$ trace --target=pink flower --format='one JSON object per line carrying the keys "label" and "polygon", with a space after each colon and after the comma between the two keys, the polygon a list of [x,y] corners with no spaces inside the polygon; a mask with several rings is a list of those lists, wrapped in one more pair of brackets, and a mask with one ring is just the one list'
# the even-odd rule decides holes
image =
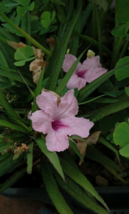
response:
{"label": "pink flower", "polygon": [[75,116],[78,112],[78,104],[76,99],[74,96],[74,90],[69,90],[64,96],[60,98],[58,97],[53,93],[47,91],[42,91],[41,95],[37,96],[37,97],[36,101],[40,109],[35,112],[30,116],[30,120],[32,120],[33,129],[36,131],[41,132],[44,134],[47,134],[46,139],[46,145],[49,151],[56,151],[58,152],[63,151],[69,147],[68,134],[69,136],[74,135],[78,135],[82,137],[82,138],[86,138],[89,134],[89,131],[94,124],[90,121],[88,119],[80,118],[75,117]]}
{"label": "pink flower", "polygon": [[[78,90],[79,90],[85,86],[87,82],[89,83],[96,79],[102,75],[107,72],[107,70],[103,68],[100,62],[100,57],[98,56],[94,56],[96,57],[87,58],[82,64],[79,62],[73,74],[69,80],[67,84],[67,88],[70,89],[78,88]],[[73,64],[77,59],[76,57],[70,54],[66,54],[65,57],[62,68],[67,73],[69,69],[70,69]]]}

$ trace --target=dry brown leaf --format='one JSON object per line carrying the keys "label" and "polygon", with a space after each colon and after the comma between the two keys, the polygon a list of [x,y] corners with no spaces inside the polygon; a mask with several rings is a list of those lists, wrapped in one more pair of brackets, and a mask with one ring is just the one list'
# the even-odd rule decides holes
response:
{"label": "dry brown leaf", "polygon": [[48,44],[49,42],[50,48],[54,48],[56,43],[56,41],[54,37],[51,37],[47,39],[46,40]]}
{"label": "dry brown leaf", "polygon": [[97,175],[95,178],[96,184],[99,186],[108,186],[108,180],[105,178],[101,176]]}
{"label": "dry brown leaf", "polygon": [[[97,131],[95,132],[89,136],[89,137],[85,139],[87,143],[83,142],[79,140],[77,140],[77,144],[76,145],[80,152],[84,160],[84,158],[86,153],[87,145],[87,144],[92,145],[92,144],[96,144],[99,138],[101,131]],[[82,165],[82,160],[80,159],[78,166],[79,164],[79,166]]]}
{"label": "dry brown leaf", "polygon": [[36,48],[32,46],[34,53],[36,57],[37,58],[43,61],[43,58],[44,54],[41,49],[36,49]]}
{"label": "dry brown leaf", "polygon": [[41,69],[39,72],[35,73],[33,73],[33,82],[36,84],[38,84],[39,78],[41,73]]}
{"label": "dry brown leaf", "polygon": [[10,46],[16,50],[21,47],[26,47],[27,45],[21,42],[17,43],[12,41],[7,40],[9,41],[7,41]]}
{"label": "dry brown leaf", "polygon": [[29,68],[30,66],[30,71],[33,71],[34,75],[35,74],[42,70],[43,67],[45,63],[46,62],[42,60],[44,59],[40,60],[42,59],[36,59],[31,62]]}

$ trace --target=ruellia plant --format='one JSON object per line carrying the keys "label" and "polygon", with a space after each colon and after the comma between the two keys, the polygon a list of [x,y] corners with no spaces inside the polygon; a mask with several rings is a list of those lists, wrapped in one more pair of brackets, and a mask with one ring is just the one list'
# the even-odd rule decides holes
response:
{"label": "ruellia plant", "polygon": [[102,165],[111,173],[119,179],[122,180],[118,173],[123,173],[122,169],[109,157],[108,157],[93,144],[99,143],[111,150],[117,158],[118,162],[121,162],[121,155],[129,158],[128,145],[129,126],[128,122],[129,92],[128,88],[129,84],[129,65],[128,46],[129,34],[128,36],[129,24],[128,9],[129,1],[116,0],[115,2],[103,0],[92,0],[88,1],[84,0],[79,1],[75,0],[44,0],[40,1],[36,0],[2,0],[0,3],[0,19],[1,23],[0,30],[0,178],[1,176],[0,189],[1,193],[9,187],[14,185],[18,180],[27,174],[32,174],[33,170],[37,172],[37,177],[41,177],[49,196],[58,212],[61,214],[73,214],[72,208],[68,206],[60,190],[63,189],[81,203],[88,208],[99,214],[108,214],[109,210],[104,201],[94,188],[92,184],[80,170],[80,165],[85,164],[85,157]]}

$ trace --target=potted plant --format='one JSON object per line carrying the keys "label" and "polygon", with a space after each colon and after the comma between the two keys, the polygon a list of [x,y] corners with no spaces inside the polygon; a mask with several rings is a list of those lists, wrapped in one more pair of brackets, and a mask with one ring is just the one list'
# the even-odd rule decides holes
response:
{"label": "potted plant", "polygon": [[[41,2],[37,0],[31,1],[20,0],[11,1],[3,0],[0,4],[0,17],[1,21],[0,34],[0,126],[0,173],[1,179],[0,192],[10,196],[9,187],[13,186],[24,189],[13,189],[11,193],[12,196],[24,195],[30,198],[34,197],[48,203],[53,203],[58,212],[62,214],[68,213],[68,214],[85,212],[84,207],[88,208],[90,213],[95,212],[101,214],[107,214],[110,212],[108,206],[93,186],[95,179],[99,186],[102,177],[100,171],[91,175],[88,180],[82,168],[88,160],[95,163],[95,167],[102,166],[112,175],[124,183],[127,176],[124,171],[120,166],[120,162],[124,164],[128,164],[128,152],[126,147],[127,139],[122,145],[122,133],[125,137],[128,131],[128,109],[129,105],[128,98],[129,57],[127,56],[128,38],[128,2],[116,1],[115,10],[110,7],[112,2],[104,0],[103,2],[95,0],[88,1],[48,0]],[[125,120],[124,127],[126,131],[123,134],[123,124],[120,123]],[[29,174],[28,181],[26,184],[26,174]],[[23,184],[16,182],[22,178]],[[81,163],[86,157],[84,165]],[[26,191],[23,187],[29,187]],[[76,200],[80,203],[76,205]]]}

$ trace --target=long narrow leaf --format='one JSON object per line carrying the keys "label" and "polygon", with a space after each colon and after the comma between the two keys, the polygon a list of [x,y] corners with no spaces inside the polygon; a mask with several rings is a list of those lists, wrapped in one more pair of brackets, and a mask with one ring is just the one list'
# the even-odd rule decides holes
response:
{"label": "long narrow leaf", "polygon": [[29,150],[27,156],[27,173],[30,174],[32,173],[33,161],[33,142],[29,144]]}
{"label": "long narrow leaf", "polygon": [[50,75],[47,85],[47,89],[51,90],[55,90],[57,83],[58,79],[62,66],[63,62],[67,47],[71,34],[76,23],[80,14],[82,6],[82,3],[80,3],[80,5],[75,12],[71,21],[67,28],[66,32],[65,33],[61,39],[61,41],[58,41],[56,46],[51,57],[51,59],[48,66],[47,72],[51,74]]}
{"label": "long narrow leaf", "polygon": [[101,76],[100,77],[89,84],[85,86],[85,87],[80,90],[78,97],[79,102],[81,102],[87,97],[96,89],[105,81],[115,73],[115,69],[114,69],[110,71]]}
{"label": "long narrow leaf", "polygon": [[29,132],[25,129],[21,127],[11,123],[7,121],[3,120],[0,119],[0,126],[2,126],[10,128],[14,130],[16,130],[24,133],[28,133]]}
{"label": "long narrow leaf", "polygon": [[23,169],[17,172],[15,172],[15,174],[11,177],[5,181],[5,182],[0,185],[0,193],[1,193],[8,188],[18,181],[19,179],[25,175],[26,171],[26,169]]}
{"label": "long narrow leaf", "polygon": [[54,178],[53,174],[49,165],[47,162],[48,161],[42,160],[41,163],[41,169],[42,177],[46,187],[46,191],[47,189],[48,194],[56,208],[60,214],[73,214],[72,210],[69,207],[63,197],[59,190],[56,182]]}
{"label": "long narrow leaf", "polygon": [[35,140],[37,141],[36,142],[43,153],[49,160],[54,167],[63,179],[64,181],[65,179],[64,174],[61,166],[60,163],[58,156],[56,153],[57,152],[51,152],[47,150],[46,143],[44,139],[39,138]]}
{"label": "long narrow leaf", "polygon": [[93,111],[91,116],[87,117],[94,122],[98,121],[104,117],[110,115],[110,114],[118,112],[129,107],[129,98],[122,101],[122,102],[120,101],[113,104],[111,104],[102,108],[97,109],[97,111]]}
{"label": "long narrow leaf", "polygon": [[61,81],[59,85],[56,89],[55,91],[58,95],[59,94],[62,92],[66,85],[73,73],[78,63],[83,55],[84,55],[85,51],[78,57],[78,58],[74,63],[65,76]]}
{"label": "long narrow leaf", "polygon": [[4,108],[5,108],[7,112],[10,116],[11,118],[16,119],[20,119],[19,115],[17,114],[16,113],[13,109],[9,104],[5,98],[2,92],[1,91],[0,89],[0,102],[3,107]]}
{"label": "long narrow leaf", "polygon": [[[60,186],[67,192],[86,207],[94,211],[99,214],[109,214],[109,212],[107,211],[99,205],[98,206],[97,202],[93,199],[80,187],[67,176],[66,177],[66,182],[63,182],[59,176],[58,177],[56,173],[56,178]],[[74,208],[76,211],[76,205],[75,203]]]}
{"label": "long narrow leaf", "polygon": [[[0,66],[0,76],[6,77],[13,80],[23,83],[25,83],[21,77],[18,73],[12,71],[12,70],[5,68],[4,68]],[[29,79],[25,78],[24,78],[26,82],[29,86],[34,86],[34,85]],[[9,72],[10,71],[12,72]]]}
{"label": "long narrow leaf", "polygon": [[116,164],[109,158],[98,150],[93,146],[91,146],[91,145],[87,147],[86,157],[99,163],[108,167],[112,168],[117,171],[123,173],[123,172],[120,167]]}
{"label": "long narrow leaf", "polygon": [[41,92],[42,88],[43,79],[45,71],[45,65],[44,65],[39,79],[38,84],[36,88],[34,99],[32,109],[32,114],[35,110],[36,112],[37,107],[36,98]]}
{"label": "long narrow leaf", "polygon": [[104,207],[108,209],[107,205],[106,204],[99,194],[97,192],[92,185],[87,179],[79,170],[62,158],[60,158],[60,159],[64,172],[74,181],[87,191],[93,196],[100,202],[104,205]]}

